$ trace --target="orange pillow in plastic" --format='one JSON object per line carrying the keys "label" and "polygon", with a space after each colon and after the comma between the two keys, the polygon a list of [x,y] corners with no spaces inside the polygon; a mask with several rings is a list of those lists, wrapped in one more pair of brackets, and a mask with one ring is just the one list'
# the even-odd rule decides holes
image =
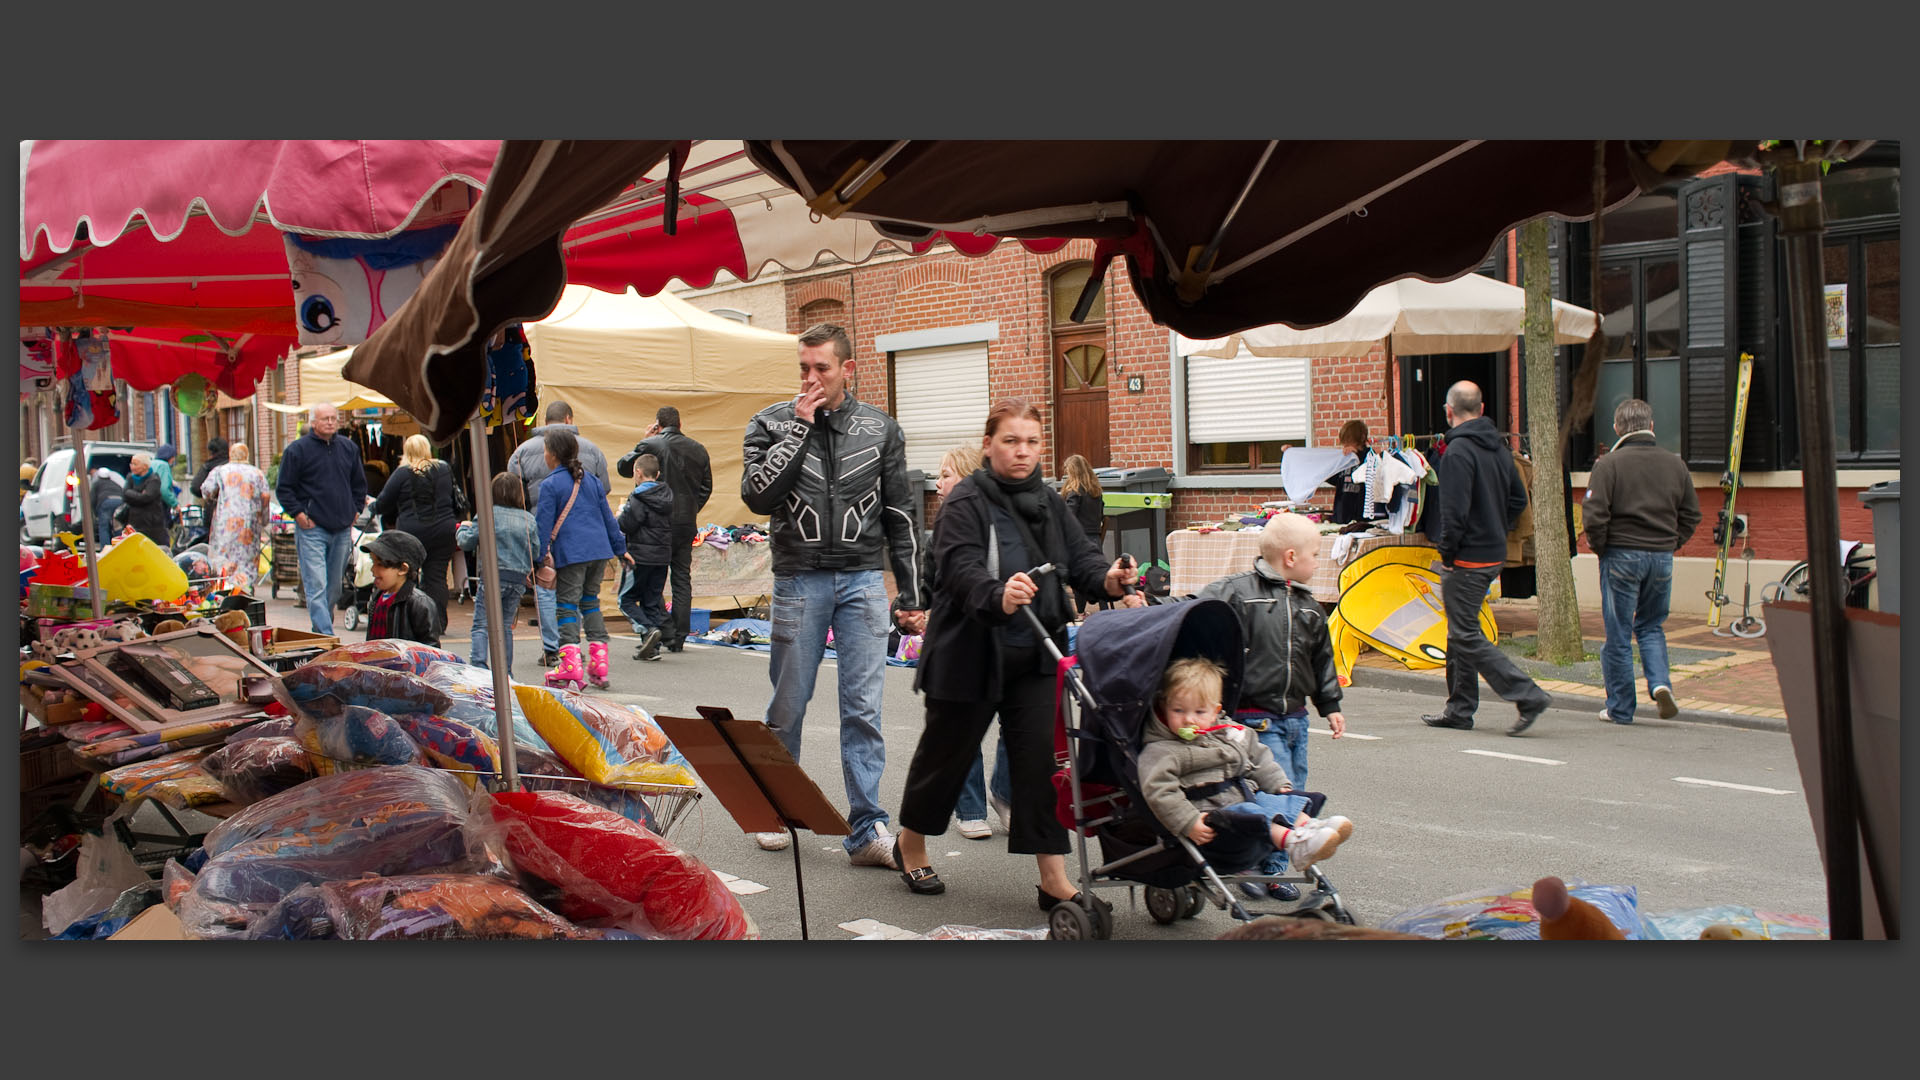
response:
{"label": "orange pillow in plastic", "polygon": [[526,717],[540,737],[582,777],[601,785],[616,787],[640,785],[695,786],[696,780],[684,758],[643,710],[571,692],[515,683],[512,689]]}

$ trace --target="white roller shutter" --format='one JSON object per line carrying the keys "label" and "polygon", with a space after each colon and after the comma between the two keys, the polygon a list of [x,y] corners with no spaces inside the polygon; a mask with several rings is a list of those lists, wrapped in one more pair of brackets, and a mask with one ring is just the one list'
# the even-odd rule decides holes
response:
{"label": "white roller shutter", "polygon": [[937,475],[944,452],[957,445],[978,445],[989,408],[986,341],[893,352],[894,414],[905,434],[908,469],[920,469],[930,476]]}
{"label": "white roller shutter", "polygon": [[1209,443],[1309,439],[1311,415],[1310,400],[1310,360],[1303,358],[1259,358],[1242,351],[1232,359],[1186,357],[1187,427],[1189,443]]}

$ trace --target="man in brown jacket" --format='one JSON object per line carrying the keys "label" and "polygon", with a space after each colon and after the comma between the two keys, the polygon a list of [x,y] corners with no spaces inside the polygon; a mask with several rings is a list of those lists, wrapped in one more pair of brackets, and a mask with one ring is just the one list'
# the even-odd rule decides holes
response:
{"label": "man in brown jacket", "polygon": [[1630,398],[1616,408],[1613,422],[1617,440],[1592,468],[1582,518],[1590,546],[1599,558],[1599,575],[1606,640],[1601,657],[1608,702],[1600,718],[1619,724],[1631,724],[1636,704],[1631,652],[1637,640],[1649,691],[1664,719],[1678,714],[1671,687],[1663,625],[1669,611],[1673,555],[1690,538],[1702,517],[1688,468],[1681,456],[1655,445],[1650,404]]}

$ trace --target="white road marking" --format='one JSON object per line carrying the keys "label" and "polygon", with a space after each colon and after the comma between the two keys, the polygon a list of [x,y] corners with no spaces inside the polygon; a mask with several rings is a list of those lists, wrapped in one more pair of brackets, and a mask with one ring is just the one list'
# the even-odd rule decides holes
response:
{"label": "white road marking", "polygon": [[837,925],[842,929],[861,938],[882,939],[916,939],[922,936],[914,932],[869,918],[864,918]]}
{"label": "white road marking", "polygon": [[1788,795],[1797,794],[1794,791],[1690,777],[1673,777],[1673,781],[1687,784],[1707,786],[1774,795]]}
{"label": "white road marking", "polygon": [[1476,749],[1465,749],[1462,753],[1552,766],[1565,765],[1566,761]]}
{"label": "white road marking", "polygon": [[[1361,734],[1349,731],[1342,736],[1343,739],[1353,739],[1365,741],[1379,741],[1382,737],[1374,735]],[[1309,728],[1310,733],[1324,735],[1331,737],[1332,733],[1330,729],[1314,728]]]}

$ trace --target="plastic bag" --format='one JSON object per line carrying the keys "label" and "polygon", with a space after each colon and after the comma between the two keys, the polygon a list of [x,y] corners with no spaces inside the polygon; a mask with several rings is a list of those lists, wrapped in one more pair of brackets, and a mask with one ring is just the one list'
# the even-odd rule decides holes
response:
{"label": "plastic bag", "polygon": [[[1476,892],[1459,894],[1396,915],[1382,922],[1378,928],[1438,939],[1496,940],[1539,940],[1539,916],[1532,903],[1532,883],[1501,892]],[[1631,941],[1647,937],[1646,928],[1637,909],[1637,890],[1634,886],[1593,885],[1571,878],[1564,880],[1570,894],[1595,906]]]}
{"label": "plastic bag", "polygon": [[198,747],[175,752],[162,757],[119,767],[101,774],[100,783],[103,788],[128,802],[148,797],[159,783],[196,774],[205,775],[200,769],[200,762],[214,751],[212,747]]}
{"label": "plastic bag", "polygon": [[164,865],[161,880],[161,901],[172,911],[177,913],[180,899],[191,887],[197,875],[175,859],[169,858]]}
{"label": "plastic bag", "polygon": [[448,714],[454,702],[447,695],[411,673],[395,671],[352,663],[315,661],[290,671],[275,683],[275,694],[293,713],[337,714],[343,706],[359,706],[392,715],[413,712]]}
{"label": "plastic bag", "polygon": [[555,885],[562,893],[556,909],[569,919],[627,930],[644,936],[688,940],[740,939],[749,936],[752,927],[738,900],[708,867],[644,827],[579,798],[559,792],[516,792],[477,796],[472,822],[481,842],[490,843],[497,837],[517,871]]}
{"label": "plastic bag", "polygon": [[417,642],[395,639],[375,639],[341,645],[316,656],[312,662],[341,662],[358,664],[417,675],[423,674],[431,664],[447,662],[465,664],[456,654]]}
{"label": "plastic bag", "polygon": [[150,883],[148,876],[139,866],[132,853],[112,835],[106,836],[84,835],[78,852],[77,877],[72,883],[46,896],[41,902],[42,924],[50,934],[59,935],[79,920],[109,910],[127,890]]}
{"label": "plastic bag", "polygon": [[160,884],[145,881],[126,890],[104,911],[93,914],[69,924],[54,940],[93,940],[110,938],[141,912],[159,903],[161,896]]}
{"label": "plastic bag", "polygon": [[308,754],[313,770],[319,775],[330,775],[350,766],[428,764],[428,760],[398,722],[385,712],[348,704],[336,715],[316,716],[304,713],[295,718],[295,737]]}
{"label": "plastic bag", "polygon": [[250,805],[313,779],[318,773],[304,746],[293,737],[281,736],[232,741],[203,760],[203,769],[220,784],[228,800],[241,805]]}
{"label": "plastic bag", "polygon": [[264,738],[291,738],[293,734],[294,717],[290,715],[266,719],[229,733],[225,739],[225,743],[230,746],[249,740]]}
{"label": "plastic bag", "polygon": [[689,766],[660,729],[643,710],[575,693],[516,684],[513,691],[532,725],[561,758],[579,771],[577,775],[604,786],[640,784],[691,786],[697,783]]}
{"label": "plastic bag", "polygon": [[328,940],[336,937],[320,885],[308,884],[294,889],[248,925],[243,935],[246,940]]}
{"label": "plastic bag", "polygon": [[395,718],[434,766],[450,770],[471,790],[482,784],[490,784],[500,770],[499,749],[494,739],[476,727],[448,717],[425,714],[402,714]]}
{"label": "plastic bag", "polygon": [[1646,915],[1647,937],[1654,940],[1697,940],[1708,927],[1719,925],[1731,927],[1739,936],[1770,940],[1808,940],[1829,938],[1830,932],[1826,922],[1813,917],[1760,911],[1739,905],[1717,906]]}
{"label": "plastic bag", "polygon": [[[447,709],[434,711],[476,727],[497,741],[500,737],[492,676],[488,669],[454,663],[429,665],[420,677],[450,698],[454,703]],[[508,701],[516,746],[530,746],[539,750],[552,750],[551,746],[535,731],[516,699]]]}
{"label": "plastic bag", "polygon": [[343,772],[320,778],[250,806],[213,829],[203,840],[209,859],[180,903],[180,918],[189,937],[236,938],[290,892],[302,885],[374,874],[400,874],[442,869],[452,872],[492,872],[504,869],[483,847],[470,843],[466,827],[470,794],[451,774],[417,766],[393,766]]}
{"label": "plastic bag", "polygon": [[444,939],[568,939],[578,935],[574,926],[507,882],[485,876],[433,874],[367,878],[319,885],[334,936],[349,940]]}
{"label": "plastic bag", "polygon": [[948,924],[933,929],[923,936],[928,940],[1046,940],[1050,931],[1045,926],[1028,929],[985,929],[971,926]]}
{"label": "plastic bag", "polygon": [[218,780],[197,768],[181,775],[161,779],[148,788],[147,796],[173,809],[184,809],[217,803],[225,800],[225,790]]}

